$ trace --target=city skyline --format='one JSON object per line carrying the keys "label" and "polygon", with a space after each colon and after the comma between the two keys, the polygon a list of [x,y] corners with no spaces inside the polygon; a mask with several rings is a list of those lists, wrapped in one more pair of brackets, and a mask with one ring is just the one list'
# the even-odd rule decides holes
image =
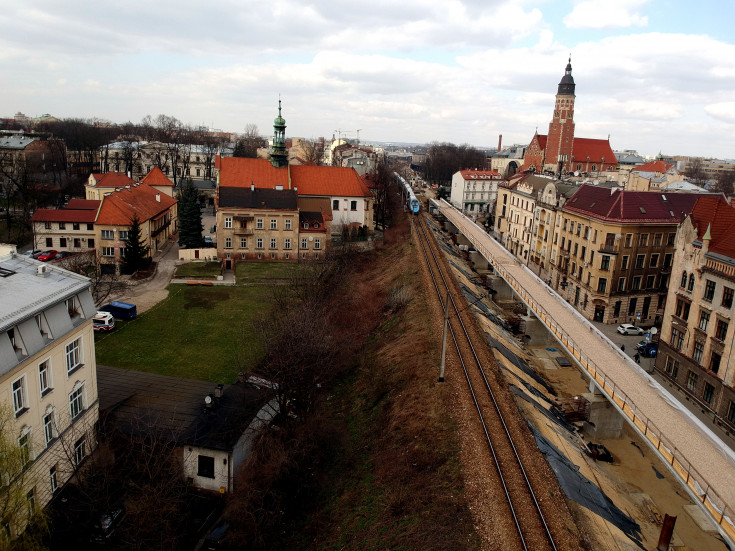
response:
{"label": "city skyline", "polygon": [[352,3],[347,10],[329,4],[216,2],[210,5],[164,2],[153,5],[135,1],[114,9],[78,0],[61,5],[42,0],[31,5],[6,5],[0,18],[6,31],[0,39],[0,69],[6,77],[0,96],[4,117],[19,111],[33,117],[46,113],[62,118],[98,118],[120,123],[163,113],[193,125],[241,133],[249,122],[257,125],[261,134],[270,134],[280,94],[288,136],[314,137],[339,135],[370,141],[422,143],[440,140],[494,148],[501,133],[504,145],[529,143],[535,131],[547,133],[558,85],[570,54],[576,86],[575,135],[610,140],[613,150],[633,149],[644,155],[687,155],[733,158],[732,137],[735,126],[735,44],[727,29],[735,14],[735,1],[699,3],[696,10],[680,2],[634,0],[559,2],[498,0],[489,4],[472,0],[451,2],[409,1],[397,5],[381,1]]}

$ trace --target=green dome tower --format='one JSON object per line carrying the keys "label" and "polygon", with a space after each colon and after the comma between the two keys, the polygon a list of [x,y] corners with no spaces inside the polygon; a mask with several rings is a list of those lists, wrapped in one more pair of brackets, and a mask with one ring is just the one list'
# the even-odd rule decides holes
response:
{"label": "green dome tower", "polygon": [[286,124],[285,120],[281,115],[281,101],[279,98],[278,117],[274,119],[274,133],[273,144],[270,157],[271,164],[276,168],[285,167],[288,165],[288,153],[286,149],[286,143],[285,134]]}

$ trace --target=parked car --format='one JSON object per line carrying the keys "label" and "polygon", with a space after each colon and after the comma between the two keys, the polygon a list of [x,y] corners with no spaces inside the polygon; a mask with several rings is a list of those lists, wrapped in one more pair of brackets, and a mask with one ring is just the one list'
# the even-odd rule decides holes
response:
{"label": "parked car", "polygon": [[37,259],[38,257],[42,252],[42,250],[38,249],[32,249],[22,253],[22,255],[30,258]]}
{"label": "parked car", "polygon": [[108,332],[115,328],[114,318],[111,313],[102,311],[98,311],[93,318],[93,331],[99,331]]}
{"label": "parked car", "polygon": [[637,349],[638,353],[643,357],[655,357],[657,354],[658,346],[658,342],[649,342],[643,345],[639,345]]}
{"label": "parked car", "polygon": [[222,543],[229,529],[229,523],[222,521],[205,537],[203,549],[206,551],[214,551],[222,549]]}
{"label": "parked car", "polygon": [[38,256],[38,260],[44,262],[52,260],[57,257],[58,251],[56,250],[48,250],[43,252]]}
{"label": "parked car", "polygon": [[125,515],[126,510],[124,503],[117,503],[95,521],[92,527],[92,534],[90,539],[92,543],[104,544],[111,540]]}
{"label": "parked car", "polygon": [[631,324],[622,324],[617,327],[617,332],[623,335],[642,335],[645,331],[641,328]]}

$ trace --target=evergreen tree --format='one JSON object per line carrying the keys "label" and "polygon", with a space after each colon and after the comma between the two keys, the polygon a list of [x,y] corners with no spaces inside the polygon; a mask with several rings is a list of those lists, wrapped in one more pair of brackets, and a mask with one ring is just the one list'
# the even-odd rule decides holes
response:
{"label": "evergreen tree", "polygon": [[144,245],[144,241],[141,235],[140,221],[136,213],[132,219],[124,249],[124,265],[127,272],[133,273],[142,268],[146,267],[150,262],[148,247]]}
{"label": "evergreen tree", "polygon": [[178,196],[179,244],[183,249],[195,248],[203,246],[203,239],[202,235],[203,227],[201,212],[198,197],[198,192],[191,179],[187,178],[180,190]]}

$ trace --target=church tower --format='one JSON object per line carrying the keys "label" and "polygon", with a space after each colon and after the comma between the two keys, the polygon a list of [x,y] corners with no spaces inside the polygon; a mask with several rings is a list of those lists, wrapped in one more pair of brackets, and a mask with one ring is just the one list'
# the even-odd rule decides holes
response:
{"label": "church tower", "polygon": [[274,133],[273,144],[270,157],[271,164],[276,168],[285,167],[288,165],[288,154],[286,147],[285,131],[286,127],[285,119],[282,118],[281,113],[281,101],[279,98],[278,116],[274,121]]}
{"label": "church tower", "polygon": [[549,127],[545,156],[544,170],[550,170],[557,174],[560,170],[572,170],[572,156],[575,126],[573,121],[575,97],[575,84],[572,75],[571,57],[570,57],[563,76],[558,86],[553,117]]}

